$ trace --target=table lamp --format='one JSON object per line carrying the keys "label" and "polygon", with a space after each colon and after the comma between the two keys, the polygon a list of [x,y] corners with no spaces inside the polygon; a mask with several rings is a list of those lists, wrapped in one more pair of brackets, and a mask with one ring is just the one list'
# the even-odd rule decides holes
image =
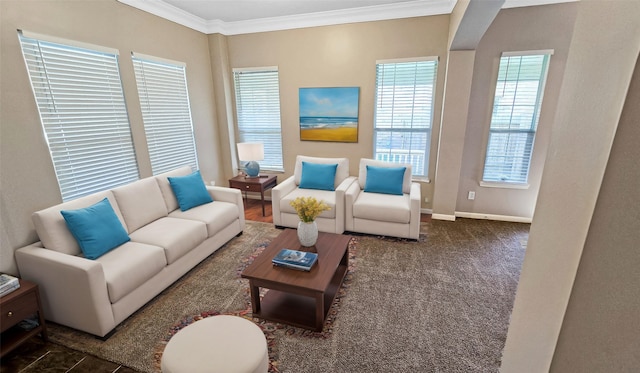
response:
{"label": "table lamp", "polygon": [[245,171],[248,177],[259,177],[260,166],[257,161],[264,160],[264,147],[262,143],[237,143],[238,156],[240,161],[246,161],[245,167]]}

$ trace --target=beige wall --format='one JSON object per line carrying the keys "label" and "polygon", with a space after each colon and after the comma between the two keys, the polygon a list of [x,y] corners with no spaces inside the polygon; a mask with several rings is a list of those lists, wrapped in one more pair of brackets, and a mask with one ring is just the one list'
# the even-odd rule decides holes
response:
{"label": "beige wall", "polygon": [[[280,79],[281,114],[283,137],[284,174],[279,176],[280,181],[292,175],[296,154],[327,157],[348,157],[350,161],[351,175],[357,175],[359,158],[371,158],[373,154],[373,125],[375,90],[376,60],[430,56],[439,56],[433,137],[429,171],[432,179],[435,166],[436,151],[444,78],[449,27],[449,15],[311,28],[232,36],[228,37],[229,59],[232,68],[278,66]],[[300,141],[299,130],[298,89],[302,87],[342,87],[346,86],[360,87],[359,124],[358,143],[344,143]],[[432,192],[431,184],[422,183],[422,194],[431,198]],[[430,207],[423,202],[423,208]]]}
{"label": "beige wall", "polygon": [[133,51],[187,63],[187,78],[200,167],[206,180],[216,180],[221,184],[224,179],[220,173],[218,135],[215,122],[213,87],[207,36],[203,34],[111,0],[89,1],[31,1],[1,0],[0,5],[1,29],[0,50],[1,54],[0,171],[1,180],[0,211],[2,221],[0,257],[0,272],[17,273],[12,255],[15,249],[37,240],[30,218],[32,212],[61,202],[59,189],[42,129],[15,29],[23,29],[38,33],[119,49],[121,74],[141,177],[149,176],[151,172],[130,54]]}
{"label": "beige wall", "polygon": [[[604,193],[602,203],[611,192],[609,182],[602,184],[606,169],[616,170],[637,165],[636,150],[616,168],[611,162],[620,161],[617,149],[609,156],[640,49],[640,1],[584,1],[580,4],[555,118],[539,195],[519,282],[502,360],[501,372],[545,372],[549,370],[564,321],[568,322],[565,336],[569,344],[587,343],[580,352],[596,351],[600,342],[612,348],[625,347],[621,340],[609,342],[620,330],[631,328],[637,343],[637,300],[631,301],[639,286],[637,268],[628,263],[618,266],[628,259],[637,263],[638,245],[636,240],[620,242],[624,247],[613,247],[593,236],[606,231],[609,238],[618,233],[625,236],[624,240],[637,236],[638,226],[626,218],[637,220],[637,179],[632,179],[632,185],[615,186],[615,205],[599,207],[606,210],[615,209],[624,199],[633,201],[618,213],[629,216],[603,221],[602,211],[594,211],[601,185]],[[582,310],[567,309],[575,279],[574,308],[589,298],[591,302],[609,304],[585,310],[584,318],[578,315]],[[577,358],[592,362],[597,356],[578,356],[564,345],[559,354],[558,365]],[[595,341],[582,340],[575,332],[575,322],[594,330],[584,332],[603,340]],[[623,315],[619,325],[612,325],[609,316],[599,312],[613,306]],[[637,101],[630,95],[628,118],[637,127]],[[614,368],[599,370],[590,365],[586,371],[626,371]],[[607,262],[598,263],[594,273],[589,270],[600,257]],[[638,350],[620,352],[627,359]],[[584,267],[579,268],[581,256],[585,254]],[[612,328],[604,334],[594,334],[607,329],[609,324]],[[586,318],[598,325],[586,323]],[[634,272],[624,274],[625,269]],[[624,320],[635,320],[628,324]]]}
{"label": "beige wall", "polygon": [[[557,5],[504,9],[500,11],[480,42],[476,51],[468,119],[456,206],[456,212],[460,212],[526,218],[532,218],[538,192],[547,148],[556,108],[577,9],[577,3],[566,3]],[[500,56],[503,51],[521,51],[553,49],[554,53],[551,59],[531,165],[528,190],[480,187],[492,108]],[[476,191],[475,200],[467,200],[468,191]]]}
{"label": "beige wall", "polygon": [[640,125],[640,66],[636,60],[635,70],[617,130],[593,216],[587,236],[551,366],[551,372],[581,371],[586,372],[622,372],[640,369],[640,315],[640,256],[638,250],[640,239],[640,205],[637,201],[637,193],[640,180],[640,168],[637,163],[640,158]]}

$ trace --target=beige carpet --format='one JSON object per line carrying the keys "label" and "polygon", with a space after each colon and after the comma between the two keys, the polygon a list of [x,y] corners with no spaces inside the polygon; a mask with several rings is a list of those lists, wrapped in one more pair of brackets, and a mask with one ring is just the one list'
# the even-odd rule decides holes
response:
{"label": "beige carpet", "polygon": [[[529,227],[525,224],[459,219],[455,222],[432,221],[421,225],[421,239],[418,243],[358,234],[354,270],[331,329],[321,333],[305,333],[298,329],[286,327],[274,331],[279,372],[415,372],[419,371],[474,372],[497,371],[504,343]],[[118,327],[118,331],[105,342],[88,335],[57,325],[49,325],[51,341],[145,372],[157,372],[157,349],[171,332],[171,328],[187,317],[214,310],[222,313],[239,311],[248,308],[247,281],[239,278],[238,269],[255,250],[280,233],[272,224],[248,222],[245,233],[219,250]]]}

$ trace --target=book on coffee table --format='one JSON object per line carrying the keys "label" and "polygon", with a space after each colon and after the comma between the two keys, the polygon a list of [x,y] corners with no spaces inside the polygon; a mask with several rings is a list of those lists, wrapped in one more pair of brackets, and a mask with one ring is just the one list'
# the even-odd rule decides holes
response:
{"label": "book on coffee table", "polygon": [[313,266],[317,261],[318,256],[317,253],[304,252],[295,250],[287,249],[282,249],[272,260],[273,265],[306,271],[310,271]]}

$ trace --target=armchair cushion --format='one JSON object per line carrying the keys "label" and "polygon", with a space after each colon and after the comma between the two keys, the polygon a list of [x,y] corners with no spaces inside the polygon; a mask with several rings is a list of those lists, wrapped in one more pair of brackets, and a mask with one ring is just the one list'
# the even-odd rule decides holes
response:
{"label": "armchair cushion", "polygon": [[361,219],[406,224],[410,222],[411,214],[411,209],[410,198],[408,194],[398,195],[389,195],[381,196],[377,193],[360,192],[353,206],[353,217]]}
{"label": "armchair cushion", "polygon": [[337,165],[334,183],[334,188],[337,188],[349,175],[349,162],[348,158],[330,158],[314,157],[298,155],[296,158],[296,162],[294,172],[294,178],[296,186],[300,186],[302,175],[302,162],[306,162],[318,164],[337,164]]}
{"label": "armchair cushion", "polygon": [[306,162],[302,161],[302,173],[299,188],[308,189],[317,189],[321,190],[334,191],[335,187],[334,185],[336,172],[338,164],[325,164]]}
{"label": "armchair cushion", "polygon": [[403,195],[403,181],[406,167],[379,167],[367,165],[366,168],[367,172],[364,190],[366,192],[399,195]]}
{"label": "armchair cushion", "polygon": [[333,219],[336,217],[336,193],[332,191],[318,190],[312,190],[298,189],[298,188],[293,191],[282,198],[279,202],[281,212],[292,214],[297,216],[297,211],[289,204],[298,197],[315,197],[318,201],[323,200],[330,208],[330,210],[324,211],[317,217]]}
{"label": "armchair cushion", "polygon": [[91,206],[75,210],[62,210],[60,211],[68,227],[72,234],[76,239],[85,257],[89,259],[96,259],[113,249],[130,240],[128,235],[117,216],[108,199],[106,198]]}
{"label": "armchair cushion", "polygon": [[402,188],[402,192],[406,194],[410,194],[412,179],[411,181],[412,173],[412,168],[411,164],[403,164],[381,161],[370,159],[361,159],[359,166],[359,173],[358,180],[360,187],[360,189],[364,190],[367,179],[367,166],[384,167],[390,167],[394,168],[401,167],[406,167],[403,180]]}

